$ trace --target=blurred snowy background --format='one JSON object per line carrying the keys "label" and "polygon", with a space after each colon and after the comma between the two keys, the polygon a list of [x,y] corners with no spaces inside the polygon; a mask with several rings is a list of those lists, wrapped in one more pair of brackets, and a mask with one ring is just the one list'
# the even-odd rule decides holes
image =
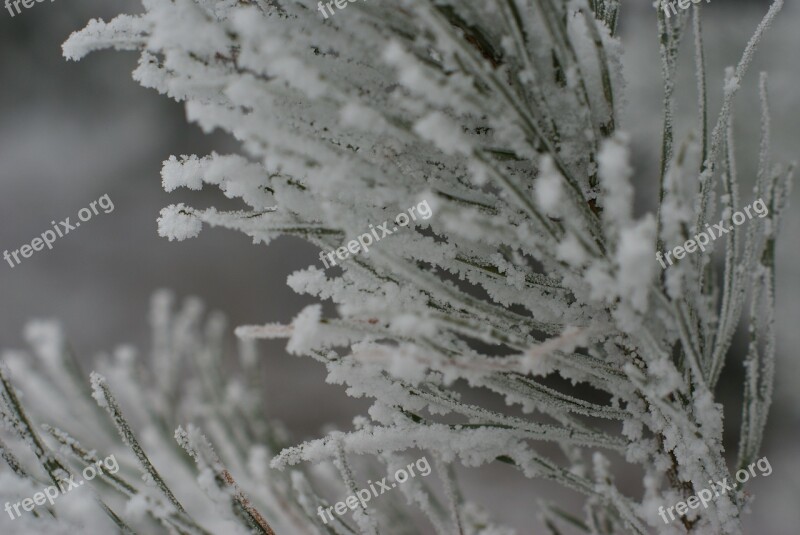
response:
{"label": "blurred snowy background", "polygon": [[[181,200],[197,206],[212,204],[212,193],[164,194],[160,182],[160,163],[171,155],[235,151],[237,146],[229,137],[207,136],[185,122],[181,106],[131,81],[134,54],[102,52],[75,64],[62,59],[60,45],[72,31],[83,27],[88,19],[138,10],[138,2],[79,1],[38,3],[13,18],[4,10],[0,17],[0,250],[15,249],[48,229],[50,220],[63,220],[107,192],[116,206],[113,213],[98,217],[13,269],[4,263],[0,269],[0,348],[22,347],[21,328],[30,318],[60,318],[76,352],[84,358],[126,342],[146,349],[149,343],[146,318],[149,295],[160,286],[174,289],[179,297],[198,295],[211,308],[227,312],[231,325],[290,320],[307,302],[283,284],[288,273],[317,260],[315,250],[298,240],[282,239],[267,248],[253,246],[243,234],[209,229],[198,239],[172,244],[157,236],[155,220],[161,207]],[[796,535],[800,520],[800,447],[800,373],[795,348],[800,347],[800,249],[800,188],[795,188],[794,205],[789,212],[780,242],[778,271],[779,367],[776,398],[764,450],[775,472],[752,483],[758,501],[746,524],[770,535]],[[789,2],[761,48],[736,104],[741,176],[753,176],[758,149],[757,76],[760,69],[770,72],[774,161],[800,160],[800,61],[795,55],[800,45],[800,7]],[[655,27],[655,11],[648,0],[625,3],[620,29],[626,50],[627,109],[621,125],[635,140],[641,209],[649,209],[648,199],[653,199],[660,135],[662,83]],[[322,369],[310,361],[286,356],[280,342],[262,345],[271,416],[283,420],[298,439],[317,435],[321,427],[330,422],[345,426],[365,405],[326,383]],[[769,2],[717,0],[703,6],[712,118],[719,106],[724,66],[734,64]],[[556,486],[529,482],[501,466],[463,472],[462,479],[469,497],[490,506],[496,515],[526,533],[532,533],[531,504],[539,497],[555,501],[571,501],[575,497]],[[696,123],[692,56],[688,40],[678,79],[680,101],[676,139],[679,143]],[[733,397],[740,395],[741,365],[733,360],[721,382]],[[738,421],[738,409],[725,416]]]}

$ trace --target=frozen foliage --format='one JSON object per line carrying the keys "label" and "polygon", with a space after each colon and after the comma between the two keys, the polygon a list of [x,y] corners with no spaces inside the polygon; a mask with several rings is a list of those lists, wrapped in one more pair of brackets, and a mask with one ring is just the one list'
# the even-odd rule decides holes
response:
{"label": "frozen foliage", "polygon": [[[80,482],[82,469],[112,453],[121,468],[115,474],[103,473],[87,485],[36,509],[38,514],[0,520],[4,534],[116,533],[115,526],[123,533],[173,533],[189,535],[303,533],[356,533],[346,521],[338,518],[330,531],[321,531],[317,507],[332,504],[321,495],[349,495],[352,489],[340,479],[336,467],[344,466],[349,474],[368,466],[339,459],[313,467],[296,467],[282,472],[270,468],[269,461],[290,443],[283,427],[267,420],[260,377],[261,367],[251,340],[240,340],[235,355],[228,353],[227,322],[218,312],[206,315],[199,300],[189,298],[176,310],[173,296],[164,290],[153,296],[150,317],[153,343],[149,360],[130,347],[120,347],[96,360],[88,382],[56,323],[34,321],[25,329],[30,352],[5,352],[0,373],[0,410],[7,438],[0,439],[0,453],[6,469],[0,471],[0,502],[18,502],[69,476]],[[410,500],[435,511],[446,510],[423,481],[414,481],[403,488]],[[385,466],[371,466],[372,474],[407,465],[404,456],[387,452],[379,458]],[[411,525],[413,521],[403,505],[394,503],[391,520]],[[371,505],[367,522],[388,521],[378,508]],[[478,534],[481,520],[466,520],[462,526]],[[441,479],[451,480],[447,470],[441,467]]]}
{"label": "frozen foliage", "polygon": [[[165,161],[161,178],[167,191],[212,185],[243,204],[238,212],[170,205],[159,217],[159,234],[177,240],[197,236],[204,224],[236,229],[265,244],[281,234],[302,237],[325,251],[341,246],[371,223],[384,220],[425,198],[435,213],[327,273],[313,266],[290,275],[292,289],[336,303],[338,314],[327,318],[319,305],[308,307],[290,323],[239,327],[241,338],[287,338],[289,352],[314,358],[328,368],[328,382],[343,385],[351,396],[374,398],[368,417],[357,418],[351,431],[284,448],[251,402],[252,390],[224,375],[218,364],[219,328],[196,333],[199,311],[192,303],[175,321],[156,303],[155,377],[141,377],[128,352],[91,379],[93,394],[131,451],[127,469],[141,472],[146,483],[119,490],[127,505],[101,504],[118,524],[159,523],[171,533],[254,531],[258,533],[403,533],[408,525],[372,508],[354,515],[354,522],[323,525],[313,511],[322,502],[304,463],[335,463],[347,494],[367,484],[350,467],[369,454],[394,467],[406,450],[426,450],[436,459],[443,494],[412,486],[403,490],[439,533],[510,534],[489,521],[486,512],[462,499],[451,466],[506,462],[526,477],[553,480],[585,496],[584,517],[543,501],[539,515],[552,534],[567,524],[586,533],[741,533],[739,518],[749,496],[741,489],[665,528],[656,511],[725,478],[757,457],[772,393],[775,345],[773,313],[775,239],[793,171],[770,161],[766,74],[761,76],[762,148],[754,197],[768,201],[769,216],[729,232],[723,251],[697,252],[660,273],[654,253],[683,243],[725,212],[750,203],[740,199],[730,110],[760,38],[783,5],[775,0],[724,84],[722,108],[714,118],[707,108],[699,5],[667,19],[660,10],[654,36],[661,44],[665,92],[659,213],[635,217],[629,140],[616,121],[623,92],[620,42],[615,35],[620,4],[615,0],[410,0],[359,2],[325,21],[311,3],[288,0],[144,0],[144,14],[91,23],[63,44],[68,59],[108,46],[141,53],[135,80],[186,104],[187,117],[205,130],[224,129],[241,142],[243,155],[182,156]],[[722,408],[714,393],[742,315],[750,332],[740,445],[735,466],[727,466],[722,441]],[[48,420],[74,422],[70,435],[91,438],[91,448],[113,448],[114,429],[91,430],[70,368],[47,376],[23,368],[14,374],[29,393],[54,384],[50,395],[76,396],[52,401]],[[673,140],[673,81],[680,40],[693,32],[698,76],[699,130],[681,144]],[[68,469],[30,428],[6,381],[5,422],[36,453],[47,471]],[[196,463],[198,486],[169,490],[189,468],[170,440],[172,426],[190,420],[198,427],[179,428],[174,438]],[[639,495],[619,491],[613,475],[633,465],[643,474]],[[502,413],[480,405],[492,395],[503,398],[510,408]],[[180,389],[179,372],[192,359],[199,368]],[[203,492],[218,508],[204,507],[182,495]]]}

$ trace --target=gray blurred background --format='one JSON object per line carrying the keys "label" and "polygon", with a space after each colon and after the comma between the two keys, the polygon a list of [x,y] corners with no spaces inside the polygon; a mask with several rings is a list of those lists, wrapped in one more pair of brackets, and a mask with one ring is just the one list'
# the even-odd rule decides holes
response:
{"label": "gray blurred background", "polygon": [[[75,0],[37,3],[13,18],[4,9],[0,14],[0,251],[17,249],[50,227],[49,221],[72,217],[90,202],[107,193],[116,207],[111,214],[100,214],[54,244],[54,250],[38,252],[13,269],[3,261],[0,265],[0,348],[22,347],[22,327],[31,318],[59,318],[77,352],[85,359],[122,343],[132,343],[145,350],[149,342],[146,315],[150,293],[161,287],[173,288],[179,297],[199,295],[209,307],[227,312],[231,325],[290,320],[309,300],[295,295],[285,284],[287,274],[317,260],[314,250],[303,242],[284,238],[267,247],[253,245],[241,233],[207,229],[196,239],[172,244],[156,235],[156,218],[161,207],[180,201],[203,207],[221,202],[217,191],[164,193],[160,185],[160,163],[171,155],[236,151],[235,142],[221,134],[207,136],[185,121],[182,106],[138,85],[131,79],[136,53],[98,52],[75,64],[62,59],[60,43],[94,16],[108,19],[118,12],[137,12],[137,1]],[[779,368],[776,398],[764,450],[775,472],[752,483],[758,501],[746,524],[772,535],[797,535],[800,522],[800,461],[797,457],[800,421],[800,373],[795,348],[800,347],[800,305],[798,233],[800,222],[797,192],[781,236],[778,270]],[[737,102],[741,176],[753,176],[758,149],[757,72],[769,70],[773,113],[773,154],[776,161],[798,160],[800,106],[799,11],[795,3],[787,5],[760,50]],[[626,48],[627,110],[621,125],[635,140],[639,194],[643,207],[653,198],[660,133],[662,87],[653,9],[649,0],[639,0],[625,4],[621,31]],[[285,422],[298,439],[314,436],[330,421],[344,426],[366,406],[324,382],[323,369],[309,361],[287,356],[280,342],[261,344],[267,367],[269,413]],[[704,9],[712,119],[719,108],[723,67],[735,63],[769,1],[712,0]],[[502,466],[462,472],[468,498],[483,502],[522,533],[532,533],[531,505],[538,496],[557,501],[575,499],[571,494],[551,485],[529,482]],[[691,53],[687,47],[679,75],[678,143],[689,131],[695,116]],[[742,366],[733,361],[722,380],[738,396]]]}

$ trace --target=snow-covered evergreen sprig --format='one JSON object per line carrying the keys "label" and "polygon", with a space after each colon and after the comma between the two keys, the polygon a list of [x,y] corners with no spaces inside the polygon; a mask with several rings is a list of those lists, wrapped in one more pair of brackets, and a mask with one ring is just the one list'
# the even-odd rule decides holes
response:
{"label": "snow-covered evergreen sprig", "polygon": [[[460,496],[451,467],[504,462],[526,477],[553,480],[585,497],[584,517],[542,501],[540,517],[553,534],[564,521],[587,533],[738,533],[747,498],[741,488],[665,528],[656,511],[731,476],[722,441],[723,413],[716,388],[752,287],[748,317],[750,334],[738,468],[758,455],[769,407],[775,370],[774,289],[776,235],[794,171],[770,160],[766,74],[761,76],[762,142],[754,199],[763,199],[770,212],[661,271],[654,253],[674,248],[751,201],[741,199],[732,124],[733,103],[761,38],[784,3],[774,1],[724,82],[720,114],[710,120],[699,4],[668,19],[659,9],[653,35],[660,43],[665,94],[657,213],[634,217],[634,188],[644,180],[631,165],[630,141],[618,119],[623,91],[618,0],[410,0],[357,2],[327,18],[305,0],[144,0],[143,14],[92,22],[64,43],[65,56],[74,60],[103,47],[140,52],[135,80],[185,104],[188,118],[207,131],[220,128],[242,142],[242,154],[170,157],[161,170],[166,191],[215,186],[242,206],[233,212],[175,204],[161,211],[159,234],[177,240],[198,236],[204,224],[240,230],[264,245],[282,234],[299,237],[328,252],[424,200],[433,216],[385,237],[327,272],[313,265],[288,277],[293,290],[335,303],[338,313],[327,318],[318,304],[302,310],[291,323],[239,327],[241,338],[286,338],[288,352],[311,357],[327,367],[329,382],[345,386],[349,395],[374,399],[367,418],[357,419],[353,430],[278,449],[264,420],[241,420],[240,399],[229,399],[221,368],[202,341],[218,335],[160,323],[156,326],[157,391],[146,404],[134,401],[138,380],[124,361],[113,367],[127,414],[150,424],[148,445],[140,445],[105,382],[93,375],[95,398],[107,409],[151,484],[130,500],[168,531],[195,532],[212,520],[183,508],[145,455],[174,456],[165,430],[178,413],[209,433],[178,431],[179,442],[196,460],[206,495],[224,508],[215,519],[250,529],[299,529],[322,533],[402,533],[404,528],[382,510],[357,511],[354,525],[339,517],[328,525],[315,516],[316,507],[327,506],[301,462],[334,463],[345,494],[366,484],[351,467],[364,455],[391,465],[409,450],[430,451],[445,482],[443,498],[421,489],[411,495],[437,533],[509,533]],[[675,77],[681,40],[693,32],[700,122],[686,140],[674,140]],[[615,482],[624,465],[605,454],[619,451],[643,472],[643,495],[625,495]],[[199,355],[197,384],[178,397],[176,366],[190,355]],[[44,447],[27,435],[13,397],[8,397],[3,420],[38,452]],[[273,470],[241,479],[253,448],[270,453]],[[480,405],[490,395],[500,395],[512,408],[506,413]],[[92,447],[110,444],[114,434],[106,430]],[[197,306],[187,309],[185,325],[196,324]],[[21,462],[4,453],[17,476]],[[553,455],[544,443],[559,445],[562,455]],[[258,492],[259,476],[273,485]]]}

